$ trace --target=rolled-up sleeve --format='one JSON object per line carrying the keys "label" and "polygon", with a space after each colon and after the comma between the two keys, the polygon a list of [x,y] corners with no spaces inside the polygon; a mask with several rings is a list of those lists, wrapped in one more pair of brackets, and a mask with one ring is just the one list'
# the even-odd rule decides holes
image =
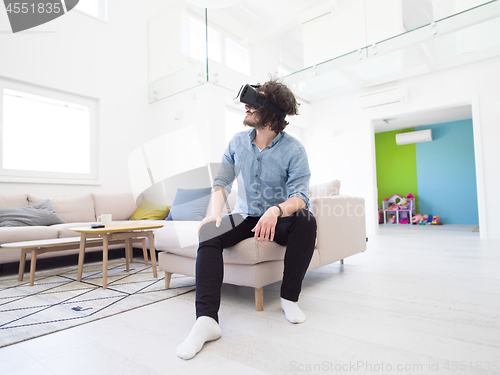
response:
{"label": "rolled-up sleeve", "polygon": [[231,193],[232,185],[237,175],[234,157],[234,153],[231,148],[231,141],[223,155],[221,165],[217,176],[214,180],[214,186],[221,186],[227,190],[228,194]]}
{"label": "rolled-up sleeve", "polygon": [[288,198],[295,197],[301,198],[305,203],[307,208],[309,208],[309,181],[311,175],[307,155],[303,147],[291,157],[288,169],[288,178],[287,182]]}

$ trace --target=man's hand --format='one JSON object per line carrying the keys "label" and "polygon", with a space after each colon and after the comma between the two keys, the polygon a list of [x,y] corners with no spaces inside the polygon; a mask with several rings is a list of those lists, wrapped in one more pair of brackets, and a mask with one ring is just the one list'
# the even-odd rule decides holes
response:
{"label": "man's hand", "polygon": [[280,211],[278,207],[273,206],[269,208],[259,220],[256,226],[251,230],[255,233],[254,237],[255,241],[258,241],[260,236],[260,243],[266,243],[274,240],[275,230],[276,225],[277,221]]}
{"label": "man's hand", "polygon": [[216,222],[216,227],[220,227],[222,219],[221,215],[213,214],[215,215],[210,215],[204,218],[200,224],[199,228],[198,229],[198,238],[199,238],[201,227],[210,222]]}

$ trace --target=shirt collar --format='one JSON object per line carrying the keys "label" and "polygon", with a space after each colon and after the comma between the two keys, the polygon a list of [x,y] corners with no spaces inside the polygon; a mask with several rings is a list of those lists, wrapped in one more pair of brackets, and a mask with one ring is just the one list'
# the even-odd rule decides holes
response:
{"label": "shirt collar", "polygon": [[251,129],[248,134],[249,136],[250,142],[253,142],[254,139],[256,134],[256,130],[255,129]]}
{"label": "shirt collar", "polygon": [[271,145],[272,148],[276,143],[280,141],[280,140],[283,136],[283,134],[282,133],[278,133],[276,137],[274,139]]}
{"label": "shirt collar", "polygon": [[[279,132],[272,142],[270,148],[274,147],[277,142],[283,137],[283,134]],[[249,134],[249,138],[251,143],[253,143],[256,134],[256,130],[255,129],[251,129],[248,134]]]}

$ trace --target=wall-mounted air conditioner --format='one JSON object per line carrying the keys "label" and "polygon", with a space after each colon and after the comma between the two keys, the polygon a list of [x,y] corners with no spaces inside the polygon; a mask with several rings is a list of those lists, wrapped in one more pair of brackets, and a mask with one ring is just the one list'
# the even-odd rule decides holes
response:
{"label": "wall-mounted air conditioner", "polygon": [[396,141],[397,145],[401,145],[412,144],[416,143],[432,141],[432,129],[426,129],[424,130],[396,134]]}
{"label": "wall-mounted air conditioner", "polygon": [[402,86],[403,87],[398,87],[384,90],[360,96],[359,98],[360,102],[360,106],[364,109],[383,105],[403,102],[407,103],[410,99],[408,87]]}

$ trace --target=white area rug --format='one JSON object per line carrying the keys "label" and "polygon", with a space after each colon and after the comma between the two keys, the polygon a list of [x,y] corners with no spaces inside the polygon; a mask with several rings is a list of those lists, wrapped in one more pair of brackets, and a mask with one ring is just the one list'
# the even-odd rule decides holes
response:
{"label": "white area rug", "polygon": [[151,265],[146,266],[137,259],[130,266],[130,272],[126,272],[124,258],[108,261],[108,286],[106,290],[102,290],[102,263],[93,263],[84,265],[82,282],[76,282],[77,266],[36,272],[34,286],[29,287],[29,274],[24,274],[24,281],[19,282],[16,274],[0,278],[0,347],[9,345],[78,325],[187,293],[194,290],[195,280],[191,277],[173,274],[169,289],[165,290],[164,273],[158,272],[159,279],[153,278]]}

